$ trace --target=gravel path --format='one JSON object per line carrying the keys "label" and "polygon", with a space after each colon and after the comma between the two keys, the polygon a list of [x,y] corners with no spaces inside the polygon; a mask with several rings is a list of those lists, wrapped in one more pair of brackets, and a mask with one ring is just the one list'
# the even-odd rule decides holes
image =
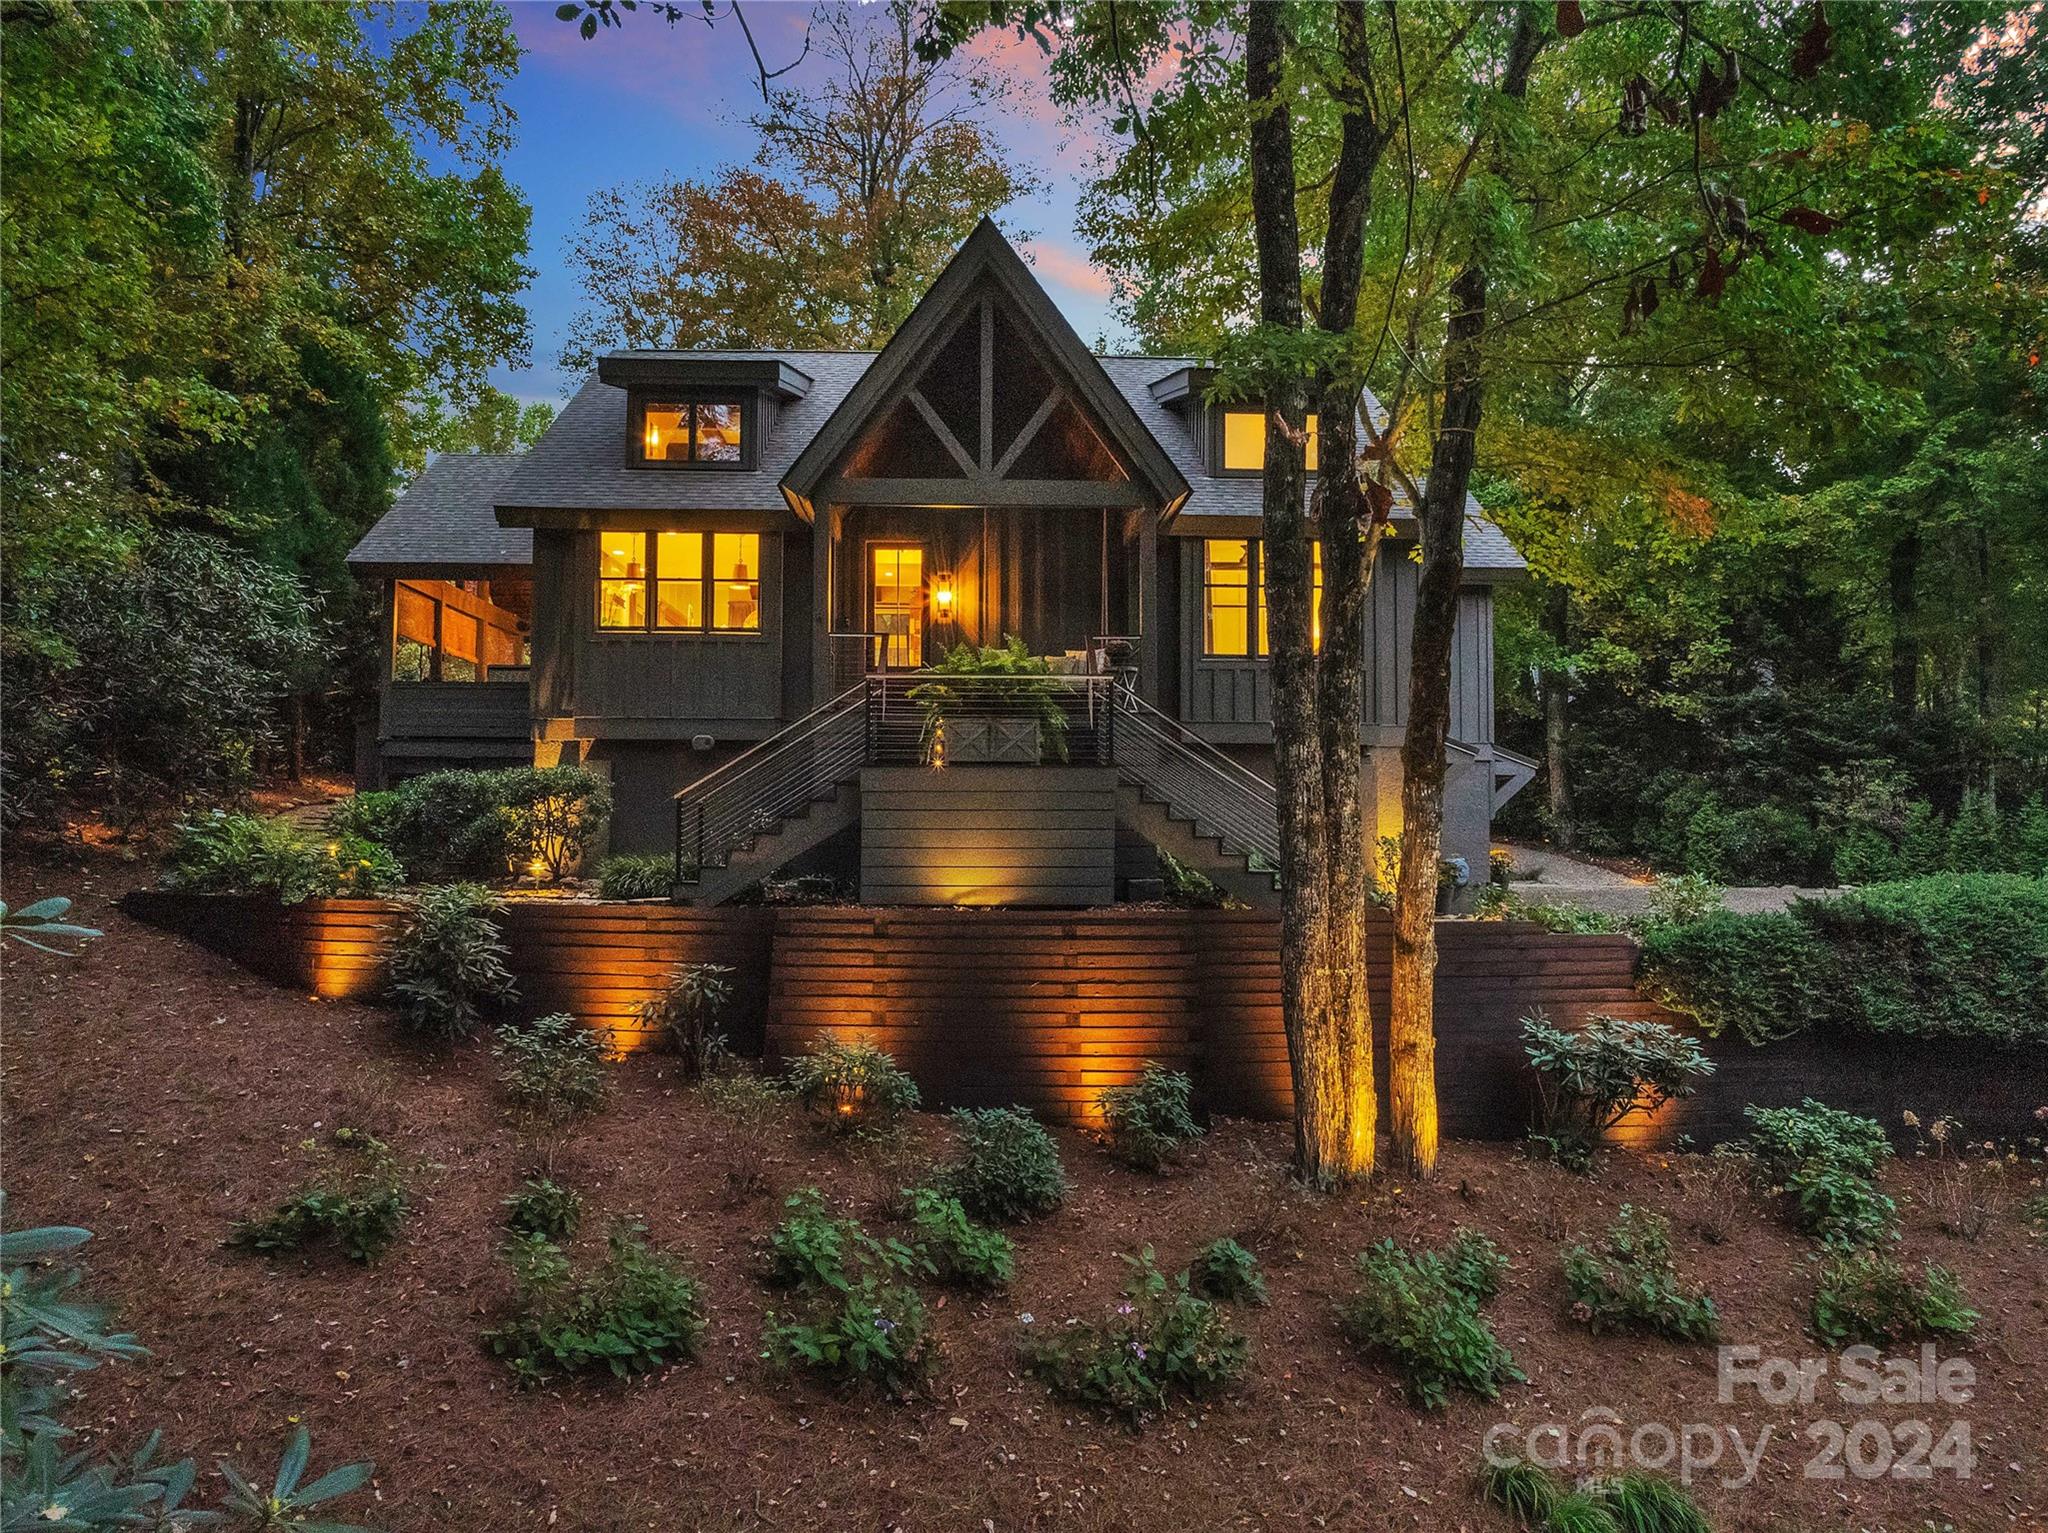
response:
{"label": "gravel path", "polygon": [[[1636,877],[1549,848],[1509,842],[1518,874],[1512,885],[1514,893],[1528,903],[1571,903],[1618,916],[1648,910],[1653,881]],[[1830,895],[1840,891],[1784,885],[1730,888],[1723,898],[1728,909],[1743,913],[1781,910],[1796,898]]]}

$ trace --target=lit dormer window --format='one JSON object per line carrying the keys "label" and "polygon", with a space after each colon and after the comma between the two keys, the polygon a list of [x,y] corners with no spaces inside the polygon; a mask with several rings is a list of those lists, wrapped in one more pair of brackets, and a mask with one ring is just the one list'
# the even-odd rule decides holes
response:
{"label": "lit dormer window", "polygon": [[[1264,468],[1267,424],[1265,411],[1255,408],[1230,408],[1223,411],[1221,465],[1225,472],[1260,472]],[[1310,472],[1317,471],[1319,438],[1318,415],[1311,413],[1306,416],[1306,437],[1305,467]]]}
{"label": "lit dormer window", "polygon": [[648,399],[638,409],[639,458],[643,463],[706,467],[739,467],[743,461],[745,409],[738,399],[675,401]]}

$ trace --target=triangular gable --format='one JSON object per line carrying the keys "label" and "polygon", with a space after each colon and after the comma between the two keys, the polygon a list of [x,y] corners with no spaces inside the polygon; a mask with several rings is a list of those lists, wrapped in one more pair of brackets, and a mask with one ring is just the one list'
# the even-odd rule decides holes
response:
{"label": "triangular gable", "polygon": [[995,504],[1031,496],[1044,503],[1108,502],[1155,505],[1168,515],[1188,496],[1188,483],[992,222],[984,218],[874,362],[794,462],[780,485],[793,510],[808,519],[821,486],[866,486],[916,503]]}

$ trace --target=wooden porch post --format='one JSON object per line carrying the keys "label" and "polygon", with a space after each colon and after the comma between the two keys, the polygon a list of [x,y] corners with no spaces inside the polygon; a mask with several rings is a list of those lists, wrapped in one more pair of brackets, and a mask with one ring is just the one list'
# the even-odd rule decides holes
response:
{"label": "wooden porch post", "polygon": [[813,666],[811,703],[814,708],[831,699],[836,690],[833,643],[829,636],[834,627],[832,604],[833,583],[832,552],[841,509],[836,506],[827,505],[816,507],[813,518],[812,601]]}
{"label": "wooden porch post", "polygon": [[1138,509],[1140,554],[1139,569],[1140,694],[1144,701],[1159,707],[1159,687],[1163,650],[1160,630],[1164,615],[1161,610],[1158,563],[1159,558],[1157,514],[1150,508]]}

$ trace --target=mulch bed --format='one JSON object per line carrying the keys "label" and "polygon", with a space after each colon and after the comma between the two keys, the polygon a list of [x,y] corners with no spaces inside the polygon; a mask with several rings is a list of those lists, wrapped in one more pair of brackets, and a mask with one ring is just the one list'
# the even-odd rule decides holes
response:
{"label": "mulch bed", "polygon": [[[1075,1194],[1058,1214],[1019,1230],[1015,1288],[992,1301],[947,1297],[935,1320],[944,1348],[932,1398],[905,1405],[836,1396],[771,1372],[758,1358],[764,1292],[754,1252],[788,1190],[811,1183],[873,1221],[946,1145],[943,1119],[922,1118],[899,1149],[857,1155],[826,1147],[799,1121],[753,1137],[704,1107],[657,1056],[622,1063],[612,1105],[570,1139],[556,1170],[602,1213],[634,1213],[702,1277],[712,1322],[700,1360],[643,1381],[516,1392],[476,1340],[510,1290],[496,1247],[500,1204],[531,1163],[505,1115],[482,1044],[431,1057],[396,1040],[380,1011],[286,992],[184,942],[125,920],[111,901],[147,871],[98,860],[82,867],[11,866],[9,899],[70,892],[107,936],[75,961],[10,950],[6,958],[5,1180],[10,1224],[73,1222],[93,1228],[89,1287],[153,1348],[149,1358],[79,1376],[81,1440],[129,1450],[156,1424],[180,1450],[267,1465],[296,1419],[313,1428],[316,1468],[363,1456],[377,1460],[376,1496],[332,1511],[390,1529],[750,1529],[1507,1528],[1472,1492],[1482,1435],[1493,1422],[1582,1424],[1582,1413],[1605,1406],[1622,1421],[1775,1428],[1757,1483],[1725,1490],[1711,1472],[1694,1490],[1720,1529],[1917,1529],[1930,1519],[1963,1529],[2048,1528],[2048,1244],[2027,1233],[2016,1204],[2042,1183],[2038,1164],[2008,1175],[1990,1231],[1975,1243],[1943,1237],[1916,1198],[1928,1169],[1907,1162],[1886,1177],[1905,1214],[1905,1254],[1955,1266],[1986,1318],[1964,1353],[1980,1373],[1978,1398],[1963,1408],[1717,1403],[1714,1349],[1587,1333],[1565,1316],[1558,1253],[1634,1201],[1672,1214],[1682,1275],[1710,1285],[1729,1340],[1795,1359],[1821,1353],[1803,1333],[1813,1253],[1759,1198],[1681,1157],[1606,1156],[1585,1180],[1495,1146],[1452,1144],[1432,1185],[1385,1177],[1343,1196],[1306,1196],[1285,1182],[1285,1126],[1222,1123],[1189,1164],[1160,1178],[1120,1169],[1080,1134],[1060,1135]],[[1274,1302],[1244,1315],[1254,1366],[1242,1389],[1130,1432],[1062,1405],[1014,1364],[1025,1312],[1041,1327],[1102,1312],[1123,1279],[1118,1253],[1149,1243],[1173,1267],[1221,1232],[1243,1237],[1266,1263]],[[1349,1353],[1331,1324],[1354,1254],[1382,1236],[1433,1242],[1463,1223],[1489,1232],[1515,1261],[1489,1317],[1532,1379],[1494,1405],[1462,1398],[1435,1416],[1407,1406],[1395,1378]],[[306,1172],[301,1141],[346,1122],[373,1128],[423,1170],[416,1212],[394,1250],[369,1269],[328,1257],[267,1260],[221,1248],[230,1221],[270,1206]],[[1805,1478],[1815,1419],[1930,1419],[1937,1433],[1958,1413],[1972,1421],[1978,1468],[1965,1482]],[[602,1242],[598,1216],[578,1244]]]}

